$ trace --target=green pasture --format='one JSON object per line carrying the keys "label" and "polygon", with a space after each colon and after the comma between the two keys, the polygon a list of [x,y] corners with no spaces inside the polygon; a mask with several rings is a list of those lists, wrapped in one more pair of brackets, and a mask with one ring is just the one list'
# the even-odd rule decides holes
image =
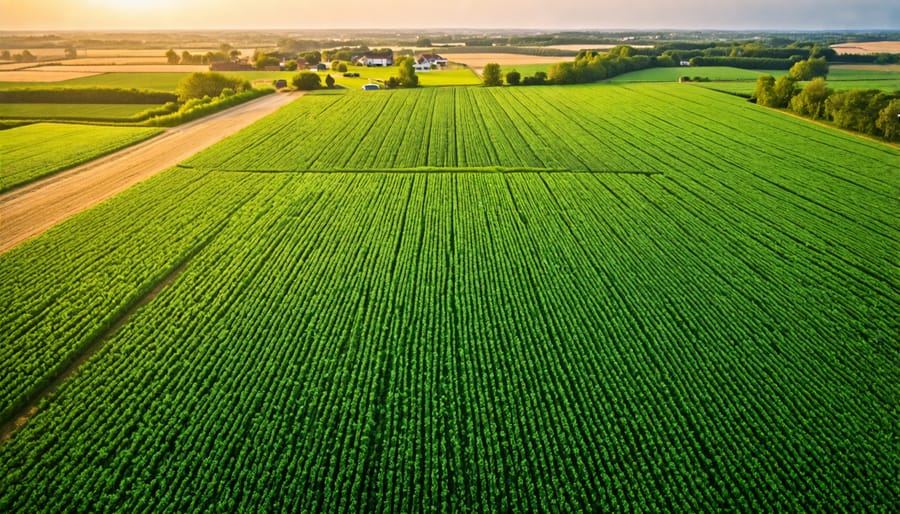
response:
{"label": "green pasture", "polygon": [[46,103],[22,103],[6,104],[0,103],[0,118],[15,119],[80,119],[89,118],[94,119],[101,118],[114,120],[131,117],[145,110],[159,107],[159,105],[135,104],[68,104]]}

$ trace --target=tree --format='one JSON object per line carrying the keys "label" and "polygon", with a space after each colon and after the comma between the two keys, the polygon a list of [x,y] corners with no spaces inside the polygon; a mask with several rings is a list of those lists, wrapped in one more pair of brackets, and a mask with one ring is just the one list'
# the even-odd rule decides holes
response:
{"label": "tree", "polygon": [[328,74],[325,79],[326,88],[331,89],[334,87],[335,83],[335,79],[329,74]]}
{"label": "tree", "polygon": [[311,51],[309,52],[305,52],[298,54],[298,57],[304,59],[308,65],[314,66],[322,62],[322,56],[321,52],[317,51]]}
{"label": "tree", "polygon": [[397,87],[406,88],[413,88],[418,87],[418,77],[415,72],[414,65],[414,59],[410,56],[404,56],[399,58],[396,62],[398,69],[398,75],[396,83]]}
{"label": "tree", "polygon": [[788,107],[792,98],[796,93],[796,89],[795,80],[788,76],[782,76],[777,79],[773,88],[773,93],[772,106],[780,108]]}
{"label": "tree", "polygon": [[176,93],[182,103],[192,99],[202,98],[206,96],[212,97],[216,97],[222,94],[223,90],[228,89],[238,92],[252,89],[252,85],[244,79],[239,77],[229,76],[220,73],[212,72],[196,72],[190,74],[182,79],[176,87]]}
{"label": "tree", "polygon": [[500,65],[496,63],[489,63],[485,65],[482,73],[483,85],[487,87],[501,86],[503,82],[502,78]]}
{"label": "tree", "polygon": [[338,65],[337,71],[343,73],[347,72],[348,70],[348,68],[346,64],[342,62]]}
{"label": "tree", "polygon": [[284,69],[287,71],[296,71],[298,64],[296,60],[289,60],[285,62]]}
{"label": "tree", "polygon": [[178,54],[173,50],[175,49],[169,49],[166,53],[165,55],[167,60],[167,64],[174,65],[179,63],[179,58]]}
{"label": "tree", "polygon": [[180,63],[183,64],[191,64],[193,60],[192,56],[190,52],[186,50],[185,49],[182,53]]}
{"label": "tree", "polygon": [[519,85],[521,81],[521,74],[517,71],[513,70],[506,74],[506,82],[510,85]]}
{"label": "tree", "polygon": [[3,50],[1,51],[0,52],[0,59],[5,60],[9,60],[12,58],[9,50]]}
{"label": "tree", "polygon": [[876,122],[876,126],[881,132],[882,137],[889,141],[895,142],[900,141],[900,99],[893,99],[880,111]]}
{"label": "tree", "polygon": [[66,58],[73,59],[77,57],[77,51],[75,47],[71,45],[70,45],[65,48],[64,53]]}
{"label": "tree", "polygon": [[788,75],[796,81],[807,81],[817,77],[826,77],[829,70],[825,57],[820,58],[811,58],[803,61],[799,61],[790,68]]}
{"label": "tree", "polygon": [[319,75],[313,72],[303,71],[293,77],[292,82],[293,86],[298,90],[307,91],[321,88],[321,79]]}
{"label": "tree", "polygon": [[802,115],[810,117],[814,119],[820,119],[825,117],[825,101],[832,92],[826,86],[825,80],[820,77],[812,80],[795,96],[791,99],[790,106],[792,110]]}
{"label": "tree", "polygon": [[773,76],[769,74],[758,77],[755,90],[751,98],[756,100],[756,104],[767,106],[773,106],[772,104],[774,97],[774,88],[775,80]]}

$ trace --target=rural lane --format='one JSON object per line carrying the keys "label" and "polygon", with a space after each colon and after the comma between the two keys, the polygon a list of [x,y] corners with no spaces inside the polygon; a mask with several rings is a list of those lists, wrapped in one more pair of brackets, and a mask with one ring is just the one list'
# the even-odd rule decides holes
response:
{"label": "rural lane", "polygon": [[27,240],[37,236],[58,223],[152,176],[172,167],[189,157],[262,118],[300,97],[303,93],[275,93],[186,124],[168,129],[162,134],[138,144],[7,193],[0,196],[0,254]]}

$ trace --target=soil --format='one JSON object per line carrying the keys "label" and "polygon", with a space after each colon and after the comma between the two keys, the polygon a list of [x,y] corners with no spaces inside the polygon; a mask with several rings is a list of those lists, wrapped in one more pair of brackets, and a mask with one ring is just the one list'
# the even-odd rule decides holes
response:
{"label": "soil", "polygon": [[296,92],[272,94],[190,123],[166,130],[163,134],[115,153],[4,194],[0,198],[0,254],[38,235],[71,216],[89,208],[148,178],[174,166],[189,157],[273,112],[302,95]]}

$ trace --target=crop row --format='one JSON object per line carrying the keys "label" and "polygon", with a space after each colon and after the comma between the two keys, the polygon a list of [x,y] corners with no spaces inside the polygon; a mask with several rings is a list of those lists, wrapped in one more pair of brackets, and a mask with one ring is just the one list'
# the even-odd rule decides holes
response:
{"label": "crop row", "polygon": [[[464,505],[489,510],[666,510],[859,508],[889,504],[898,496],[890,431],[897,419],[887,406],[897,393],[890,356],[862,345],[892,326],[858,326],[857,300],[887,310],[891,301],[851,296],[836,304],[808,294],[804,268],[817,257],[800,252],[790,268],[766,248],[725,230],[666,178],[583,174],[252,174],[229,186],[237,196],[255,198],[236,209],[175,282],[133,319],[1,452],[6,483],[3,509],[50,510],[73,508],[148,510],[163,505],[173,511],[220,509],[347,510],[420,510]],[[847,294],[849,279],[836,274],[820,285],[830,295]],[[746,216],[741,233],[753,235],[762,222]]]}
{"label": "crop row", "polygon": [[[40,123],[6,130],[0,140],[0,155],[4,156],[0,170],[0,193],[104,155],[149,138],[159,133],[159,129],[148,128],[85,126],[45,123]],[[64,145],[52,144],[53,151],[48,151],[51,143],[65,141]]]}
{"label": "crop row", "polygon": [[[0,258],[1,296],[15,311],[0,328],[17,330],[3,345],[3,362],[43,370],[91,340],[85,327],[108,325],[163,277],[175,280],[139,311],[0,450],[0,511],[114,510],[141,511],[419,511],[423,510],[550,511],[889,510],[900,498],[895,442],[900,379],[894,335],[900,331],[896,254],[900,231],[889,201],[898,184],[892,149],[757,110],[754,106],[693,88],[591,86],[587,87],[402,91],[376,95],[310,96],[190,160],[195,169],[174,169]],[[790,133],[813,149],[805,160],[790,152]],[[209,170],[289,171],[285,173],[222,173]],[[548,172],[478,173],[540,168]],[[54,255],[85,256],[58,262]]]}

